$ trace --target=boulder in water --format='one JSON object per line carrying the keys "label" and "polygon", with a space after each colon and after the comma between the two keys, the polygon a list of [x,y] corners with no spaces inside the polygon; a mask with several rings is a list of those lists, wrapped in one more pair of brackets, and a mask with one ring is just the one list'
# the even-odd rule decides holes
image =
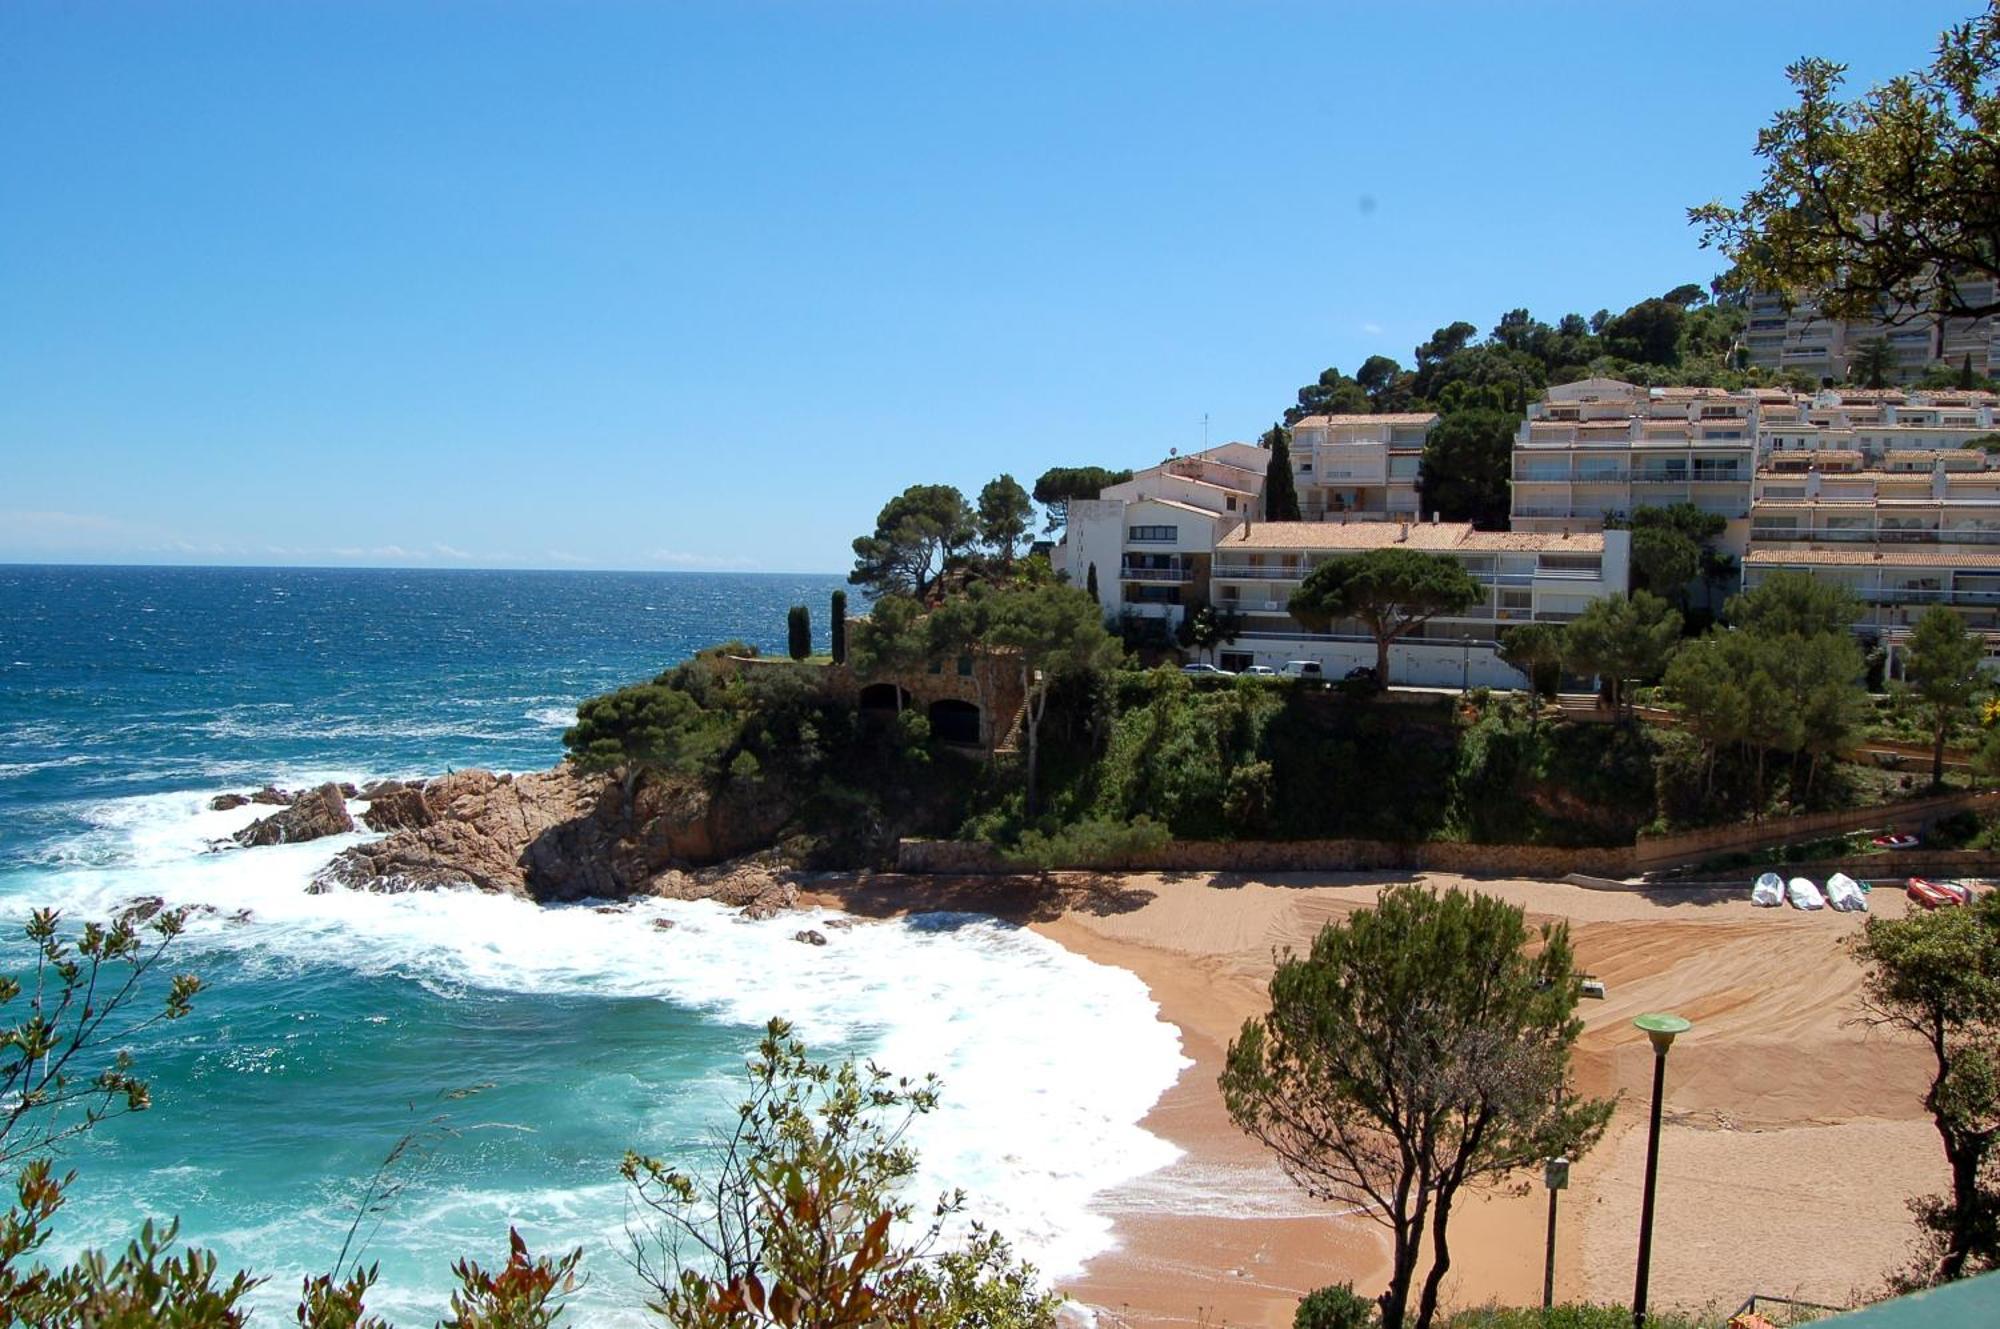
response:
{"label": "boulder in water", "polygon": [[795,934],[794,940],[803,943],[815,946],[824,946],[828,944],[828,940],[823,933],[815,930],[807,929]]}
{"label": "boulder in water", "polygon": [[208,806],[211,811],[222,811],[231,810],[249,805],[251,801],[250,797],[246,795],[233,793],[228,793],[217,796],[210,800]]}
{"label": "boulder in water", "polygon": [[250,847],[302,842],[353,831],[355,827],[338,785],[330,783],[297,795],[284,811],[263,818],[240,830],[232,837],[237,844]]}
{"label": "boulder in water", "polygon": [[433,824],[437,818],[426,800],[421,786],[392,782],[371,786],[368,794],[369,806],[362,816],[362,823],[374,831],[389,832],[419,828]]}

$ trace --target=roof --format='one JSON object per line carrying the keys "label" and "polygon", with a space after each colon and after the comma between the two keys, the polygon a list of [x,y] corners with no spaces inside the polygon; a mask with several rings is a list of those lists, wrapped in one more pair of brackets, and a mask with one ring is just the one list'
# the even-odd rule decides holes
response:
{"label": "roof", "polygon": [[1845,1329],[1971,1329],[2000,1322],[2000,1272],[1991,1272],[1881,1302],[1819,1322]]}
{"label": "roof", "polygon": [[1290,550],[1307,549],[1359,550],[1397,546],[1433,551],[1453,549],[1471,530],[1470,523],[1405,523],[1389,521],[1339,522],[1285,522],[1260,521],[1244,524],[1218,542],[1217,548]]}
{"label": "roof", "polygon": [[1322,414],[1305,417],[1296,422],[1293,428],[1305,426],[1335,426],[1369,424],[1410,425],[1415,424],[1430,424],[1439,418],[1436,412],[1414,413],[1348,414]]}
{"label": "roof", "polygon": [[1343,522],[1262,522],[1240,526],[1218,542],[1218,550],[1320,550],[1359,551],[1400,546],[1427,552],[1470,551],[1570,552],[1595,553],[1604,549],[1603,533],[1522,532],[1516,531],[1482,532],[1463,522],[1405,523],[1389,521]]}
{"label": "roof", "polygon": [[1899,545],[1887,546],[1866,545],[1852,548],[1783,550],[1771,549],[1752,549],[1743,557],[1745,566],[1848,566],[2000,568],[2000,553],[1976,553]]}

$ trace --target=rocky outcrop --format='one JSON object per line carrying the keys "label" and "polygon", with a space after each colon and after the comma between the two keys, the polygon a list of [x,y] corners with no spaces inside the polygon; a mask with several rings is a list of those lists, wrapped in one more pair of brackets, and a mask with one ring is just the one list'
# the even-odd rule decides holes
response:
{"label": "rocky outcrop", "polygon": [[477,770],[458,772],[412,787],[414,799],[387,798],[416,823],[397,827],[384,839],[344,850],[321,874],[317,885],[391,891],[466,885],[547,901],[624,897],[649,893],[684,899],[715,898],[744,905],[797,900],[797,886],[756,865],[698,872],[691,867],[721,862],[772,843],[788,819],[784,802],[754,783],[735,782],[719,795],[690,783],[644,780],[631,789],[612,776],[581,774],[566,765],[550,771],[513,776]]}
{"label": "rocky outcrop", "polygon": [[798,931],[794,936],[794,940],[805,944],[823,947],[828,944],[826,936],[821,932],[810,929]]}
{"label": "rocky outcrop", "polygon": [[370,804],[360,820],[367,828],[380,832],[391,832],[421,828],[433,824],[436,817],[425,797],[422,786],[399,782],[384,782],[369,786],[365,792]]}
{"label": "rocky outcrop", "polygon": [[231,810],[249,805],[252,799],[247,795],[230,793],[217,796],[210,800],[208,806],[210,810],[217,811]]}
{"label": "rocky outcrop", "polygon": [[240,846],[259,846],[302,842],[353,831],[356,825],[347,810],[341,785],[329,783],[297,795],[283,811],[260,819],[230,837]]}

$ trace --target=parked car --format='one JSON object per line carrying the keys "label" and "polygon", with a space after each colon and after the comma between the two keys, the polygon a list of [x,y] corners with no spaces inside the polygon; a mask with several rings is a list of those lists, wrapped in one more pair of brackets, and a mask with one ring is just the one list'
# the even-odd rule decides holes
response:
{"label": "parked car", "polygon": [[1285,663],[1282,671],[1285,676],[1297,679],[1316,681],[1324,681],[1325,675],[1320,662],[1309,660],[1292,660]]}
{"label": "parked car", "polygon": [[1240,671],[1240,676],[1253,677],[1280,677],[1280,671],[1268,665],[1251,665]]}
{"label": "parked car", "polygon": [[1201,662],[1182,665],[1182,672],[1189,675],[1219,677],[1236,677],[1231,671],[1224,670],[1213,664]]}
{"label": "parked car", "polygon": [[1374,666],[1358,666],[1349,670],[1344,676],[1346,681],[1355,682],[1365,682],[1379,684],[1379,676]]}

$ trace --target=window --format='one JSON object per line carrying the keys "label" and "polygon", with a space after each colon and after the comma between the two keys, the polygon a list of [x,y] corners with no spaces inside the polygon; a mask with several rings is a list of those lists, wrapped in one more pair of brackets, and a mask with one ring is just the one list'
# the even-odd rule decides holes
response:
{"label": "window", "polygon": [[1237,508],[1237,499],[1233,496],[1226,496],[1225,501],[1227,511],[1234,512]]}
{"label": "window", "polygon": [[1174,525],[1136,525],[1128,529],[1128,542],[1139,543],[1175,543],[1178,538],[1178,527]]}
{"label": "window", "polygon": [[957,657],[956,665],[958,675],[962,677],[970,677],[973,672],[973,657],[969,654],[962,654]]}

